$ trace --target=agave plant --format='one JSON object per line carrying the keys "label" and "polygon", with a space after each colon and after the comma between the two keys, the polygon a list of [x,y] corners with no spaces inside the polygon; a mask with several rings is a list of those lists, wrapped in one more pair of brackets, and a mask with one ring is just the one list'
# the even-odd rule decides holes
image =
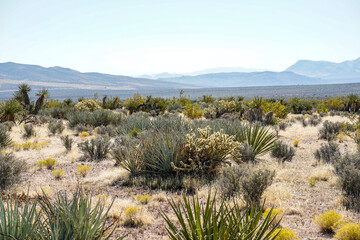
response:
{"label": "agave plant", "polygon": [[217,207],[216,201],[216,194],[211,198],[211,192],[209,192],[206,203],[201,203],[198,197],[187,198],[183,193],[183,201],[178,203],[173,200],[169,200],[170,205],[175,214],[180,225],[179,229],[163,211],[162,215],[167,224],[167,232],[171,240],[213,240],[217,239],[228,240],[270,240],[275,239],[279,234],[273,234],[280,222],[275,222],[275,218],[268,214],[265,219],[261,220],[263,208],[248,207],[243,210],[234,202],[233,207],[223,199]]}
{"label": "agave plant", "polygon": [[248,146],[251,146],[256,157],[261,156],[272,150],[276,141],[276,133],[269,130],[271,129],[266,127],[259,125],[261,124],[249,124],[247,125],[242,125],[237,131],[235,136],[237,141],[242,142],[244,142],[248,144]]}
{"label": "agave plant", "polygon": [[[52,240],[95,239],[93,240],[102,239],[108,239],[112,236],[115,229],[112,224],[106,227],[106,221],[107,215],[112,205],[112,203],[107,209],[100,200],[95,204],[93,204],[91,198],[87,196],[80,190],[77,190],[71,200],[65,195],[59,193],[55,201],[51,201],[46,195],[40,201],[40,205],[46,220],[40,222],[39,233],[39,237],[35,239]],[[125,236],[118,238],[122,240]]]}
{"label": "agave plant", "polygon": [[40,216],[38,211],[36,211],[37,203],[30,203],[28,197],[23,205],[22,203],[21,211],[20,209],[19,199],[15,193],[15,200],[8,196],[7,195],[3,201],[3,197],[0,197],[0,240],[17,239],[36,239],[36,227],[40,220]]}

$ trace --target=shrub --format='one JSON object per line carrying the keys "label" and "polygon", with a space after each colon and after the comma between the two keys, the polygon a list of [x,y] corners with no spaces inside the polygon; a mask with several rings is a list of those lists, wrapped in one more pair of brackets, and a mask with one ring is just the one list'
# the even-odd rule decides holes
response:
{"label": "shrub", "polygon": [[56,121],[52,121],[48,124],[48,128],[51,134],[52,133],[54,136],[57,133],[61,134],[65,128],[64,124],[63,124],[62,120],[58,120]]}
{"label": "shrub", "polygon": [[294,140],[293,143],[294,147],[298,147],[299,145],[300,140]]}
{"label": "shrub", "polygon": [[61,179],[65,173],[61,168],[58,169],[51,172],[51,175],[55,177],[55,179]]}
{"label": "shrub", "polygon": [[198,197],[188,198],[183,193],[183,200],[179,203],[169,199],[169,203],[179,223],[175,225],[171,219],[162,211],[162,215],[166,222],[168,234],[171,240],[178,240],[193,239],[195,240],[206,239],[274,239],[278,236],[271,237],[279,223],[275,223],[274,219],[269,216],[262,221],[260,220],[263,208],[256,208],[253,206],[243,211],[236,203],[232,206],[223,199],[217,206],[216,201],[216,196],[212,197],[210,192],[205,203],[200,203]]}
{"label": "shrub", "polygon": [[321,123],[322,120],[320,116],[318,115],[314,115],[312,116],[308,119],[308,123],[312,126],[316,126]]}
{"label": "shrub", "polygon": [[219,189],[222,196],[222,197],[226,198],[230,198],[239,195],[241,192],[241,179],[245,173],[243,172],[246,170],[238,166],[233,166],[235,167],[227,167],[222,169],[218,178],[217,183]]}
{"label": "shrub", "polygon": [[259,206],[261,198],[266,189],[271,185],[275,176],[275,172],[274,171],[266,170],[258,169],[260,170],[250,170],[244,174],[244,175],[241,179],[241,189],[244,199],[250,203],[256,205],[254,206]]}
{"label": "shrub", "polygon": [[110,151],[111,143],[108,137],[99,137],[99,138],[88,140],[82,143],[79,143],[78,146],[80,149],[84,154],[84,158],[83,160],[95,161],[99,161],[103,160]]}
{"label": "shrub", "polygon": [[354,166],[349,165],[344,168],[339,175],[339,184],[343,192],[344,198],[343,204],[344,204],[347,209],[352,209],[358,212],[360,212],[360,168],[354,168]]}
{"label": "shrub", "polygon": [[136,200],[140,202],[142,204],[147,204],[151,201],[152,197],[148,195],[140,196],[142,195],[137,195],[136,198]]}
{"label": "shrub", "polygon": [[240,142],[244,142],[248,144],[248,145],[252,147],[256,157],[261,156],[272,150],[273,147],[276,140],[276,133],[274,132],[270,132],[270,128],[265,127],[261,126],[258,124],[252,124],[254,125],[248,124],[250,125],[243,125],[239,128],[236,129],[235,134],[235,139]]}
{"label": "shrub", "polygon": [[84,177],[89,174],[92,170],[93,169],[89,166],[85,165],[79,165],[77,168],[77,173],[83,177]]}
{"label": "shrub", "polygon": [[285,118],[287,114],[285,106],[280,103],[279,101],[273,102],[268,101],[264,101],[261,105],[261,109],[262,109],[264,113],[267,113],[271,111],[277,116],[275,117],[281,118]]}
{"label": "shrub", "polygon": [[195,119],[202,118],[204,114],[204,113],[201,109],[200,111],[199,105],[196,104],[194,105],[190,103],[188,105],[187,103],[183,112],[184,116],[185,116],[191,119]]}
{"label": "shrub", "polygon": [[282,209],[274,209],[276,208],[272,209],[268,208],[269,209],[266,209],[262,215],[262,219],[263,218],[265,219],[270,213],[270,218],[274,218],[275,220],[275,222],[280,222],[282,218],[284,215],[284,213]]}
{"label": "shrub", "polygon": [[96,128],[95,129],[96,133],[100,135],[105,135],[111,137],[115,137],[117,134],[117,132],[114,126],[110,125],[106,126],[100,126]]}
{"label": "shrub", "polygon": [[208,127],[201,129],[200,127],[198,130],[199,137],[194,134],[187,134],[186,136],[184,150],[184,160],[180,162],[180,166],[174,166],[176,171],[182,171],[208,175],[209,174],[213,174],[217,172],[223,164],[229,163],[227,159],[228,155],[232,155],[235,159],[239,159],[238,153],[240,145],[233,137],[223,133],[223,131],[217,132],[211,134],[210,127]]}
{"label": "shrub", "polygon": [[5,122],[10,121],[15,122],[16,117],[18,113],[20,113],[23,109],[18,100],[12,99],[13,100],[6,101],[4,105],[2,107],[1,105],[0,111],[1,115],[0,116],[0,122]]}
{"label": "shrub", "polygon": [[332,163],[338,159],[340,158],[340,152],[337,144],[333,142],[329,142],[328,144],[322,144],[320,148],[321,149],[316,150],[316,151],[314,154],[315,158],[319,161],[321,161],[321,160],[326,163]]}
{"label": "shrub", "polygon": [[38,167],[42,167],[44,166],[48,169],[53,169],[56,163],[57,163],[55,159],[51,158],[47,158],[47,159],[39,161],[36,163],[40,166]]}
{"label": "shrub", "polygon": [[83,111],[89,111],[93,112],[93,111],[101,109],[101,107],[98,103],[98,102],[92,99],[88,99],[88,100],[79,101],[75,106],[78,110]]}
{"label": "shrub", "polygon": [[240,148],[241,160],[244,162],[255,162],[256,160],[257,153],[254,150],[252,146],[248,145],[246,142],[242,144],[242,148]]}
{"label": "shrub", "polygon": [[67,114],[66,118],[69,122],[69,127],[73,128],[80,124],[86,127],[87,126],[97,127],[101,126],[114,125],[121,123],[122,118],[122,114],[111,112],[113,111],[107,110],[97,110],[93,112],[75,112]]}
{"label": "shrub", "polygon": [[124,102],[124,104],[123,104],[126,109],[130,111],[130,115],[131,114],[139,110],[140,105],[144,103],[145,101],[145,100],[139,93],[135,93],[132,98],[127,98]]}
{"label": "shrub", "polygon": [[32,124],[27,124],[25,125],[24,126],[24,132],[23,137],[25,138],[29,138],[33,136],[35,136],[35,132],[34,128]]}
{"label": "shrub", "polygon": [[0,152],[0,190],[2,190],[6,189],[12,185],[13,184],[19,181],[20,174],[26,170],[26,164],[24,161],[16,159],[12,154]]}
{"label": "shrub", "polygon": [[292,230],[288,229],[276,229],[272,235],[272,237],[277,236],[276,239],[277,240],[299,240],[296,233]]}
{"label": "shrub", "polygon": [[61,139],[62,142],[67,151],[71,151],[72,150],[73,140],[69,135],[65,135],[67,136],[62,136]]}
{"label": "shrub", "polygon": [[143,207],[133,206],[127,207],[129,208],[124,209],[125,218],[123,224],[124,226],[135,227],[139,226],[144,225],[144,222],[143,222],[141,217],[140,217],[143,213]]}
{"label": "shrub", "polygon": [[316,225],[317,224],[321,232],[326,233],[333,233],[338,225],[339,225],[339,223],[343,221],[343,216],[333,210],[329,210],[331,211],[327,211],[321,215],[316,216],[313,221]]}
{"label": "shrub", "polygon": [[334,139],[339,133],[341,129],[341,123],[339,122],[331,122],[327,120],[323,123],[323,127],[319,130],[319,137],[320,139],[324,139],[329,141]]}
{"label": "shrub", "polygon": [[338,134],[337,137],[338,140],[341,144],[344,140],[344,135],[342,134]]}
{"label": "shrub", "polygon": [[356,240],[360,239],[360,224],[358,223],[345,223],[338,229],[335,232],[334,238],[340,240]]}
{"label": "shrub", "polygon": [[279,162],[283,163],[286,161],[291,161],[295,154],[295,149],[292,147],[281,141],[277,141],[274,148],[273,148],[271,152],[271,156],[277,158]]}
{"label": "shrub", "polygon": [[11,145],[12,141],[8,133],[7,132],[4,128],[0,128],[0,150],[7,147]]}

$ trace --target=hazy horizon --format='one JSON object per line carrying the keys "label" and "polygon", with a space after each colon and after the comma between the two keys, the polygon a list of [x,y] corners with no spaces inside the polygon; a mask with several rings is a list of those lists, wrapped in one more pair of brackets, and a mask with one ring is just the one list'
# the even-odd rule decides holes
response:
{"label": "hazy horizon", "polygon": [[300,1],[267,1],[263,0],[247,1],[154,1],[21,1],[0,2],[0,62],[13,62],[39,65],[47,67],[58,66],[70,68],[83,72],[99,72],[112,74],[133,76],[166,72],[173,73],[184,73],[222,67],[239,67],[282,71],[300,59],[319,60],[338,62],[360,58],[360,1],[353,0],[339,1],[332,0]]}

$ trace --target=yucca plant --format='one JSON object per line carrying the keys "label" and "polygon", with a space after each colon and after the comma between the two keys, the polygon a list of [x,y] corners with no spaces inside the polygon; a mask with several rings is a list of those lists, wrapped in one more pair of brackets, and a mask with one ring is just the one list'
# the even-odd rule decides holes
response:
{"label": "yucca plant", "polygon": [[91,139],[90,141],[88,140],[82,143],[79,143],[78,146],[80,149],[84,154],[84,159],[82,160],[95,161],[99,161],[103,160],[110,151],[111,143],[108,137],[98,137],[100,138]]}
{"label": "yucca plant", "polygon": [[241,142],[246,143],[250,146],[251,146],[256,157],[262,156],[273,149],[276,139],[276,133],[272,131],[270,131],[270,128],[262,126],[259,124],[250,124],[246,125],[242,125],[236,132],[235,136],[237,141]]}
{"label": "yucca plant", "polygon": [[216,203],[216,194],[212,197],[210,191],[205,203],[200,202],[198,197],[187,198],[184,193],[182,202],[177,203],[175,200],[169,200],[170,205],[175,214],[180,225],[179,229],[163,211],[162,215],[167,224],[167,229],[168,235],[171,240],[213,240],[217,239],[226,240],[269,240],[276,239],[277,234],[272,235],[275,230],[278,226],[280,222],[275,222],[275,218],[268,214],[266,218],[261,220],[263,210],[263,206],[257,209],[253,206],[242,209],[234,202],[233,206],[223,199],[218,206]]}
{"label": "yucca plant", "polygon": [[40,221],[40,216],[38,211],[36,211],[37,203],[30,203],[29,199],[27,198],[24,204],[20,204],[17,196],[15,193],[15,198],[9,197],[11,196],[0,197],[0,240],[21,239],[28,240],[33,239],[37,239],[36,234],[37,225]]}
{"label": "yucca plant", "polygon": [[143,163],[144,159],[144,149],[142,145],[141,144],[138,146],[128,141],[125,141],[121,147],[119,144],[115,144],[116,146],[111,153],[116,162],[116,164],[122,167],[126,170],[130,172],[132,174],[136,174],[140,173],[143,169],[144,165]]}
{"label": "yucca plant", "polygon": [[5,104],[0,110],[1,114],[2,113],[0,117],[0,122],[4,122],[9,121],[15,122],[15,120],[16,114],[22,111],[22,107],[21,105],[17,100],[13,99],[5,102]]}
{"label": "yucca plant", "polygon": [[[107,209],[100,199],[96,204],[92,203],[91,197],[85,195],[81,190],[77,190],[71,199],[60,193],[56,197],[55,201],[51,201],[46,195],[40,200],[40,204],[45,220],[40,222],[39,235],[37,239],[48,240],[59,240],[88,239],[109,239],[113,234],[115,228],[113,227],[114,223],[107,226],[106,221],[107,215],[112,205],[112,203]],[[122,240],[125,236],[118,238]]]}

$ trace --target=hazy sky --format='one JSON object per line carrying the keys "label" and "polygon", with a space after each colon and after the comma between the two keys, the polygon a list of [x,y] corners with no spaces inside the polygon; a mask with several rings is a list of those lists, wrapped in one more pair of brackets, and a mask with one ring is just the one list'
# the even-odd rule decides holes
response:
{"label": "hazy sky", "polygon": [[187,0],[97,0],[93,1],[61,0],[0,0],[0,63],[9,61],[47,66],[60,66],[72,68],[81,71],[93,71],[116,74],[132,75],[163,72],[187,72],[209,68],[241,66],[281,71],[299,59],[324,60],[339,62],[360,57],[360,0],[219,0],[215,1]]}

